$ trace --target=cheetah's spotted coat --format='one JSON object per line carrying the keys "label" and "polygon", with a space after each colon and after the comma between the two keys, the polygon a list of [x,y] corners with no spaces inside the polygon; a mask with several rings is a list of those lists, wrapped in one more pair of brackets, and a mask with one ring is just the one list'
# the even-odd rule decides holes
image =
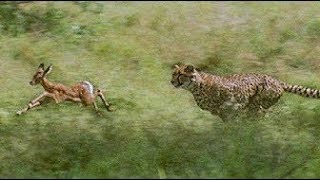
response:
{"label": "cheetah's spotted coat", "polygon": [[191,65],[181,65],[180,67],[176,64],[172,77],[171,83],[177,88],[184,88],[192,93],[197,104],[201,109],[209,111],[214,115],[217,115],[224,120],[230,119],[241,114],[246,114],[251,116],[264,114],[264,112],[278,101],[285,91],[301,95],[306,97],[319,98],[320,96],[320,91],[296,85],[290,85],[274,78],[268,75],[260,74],[237,74],[226,76],[218,76],[198,71]]}

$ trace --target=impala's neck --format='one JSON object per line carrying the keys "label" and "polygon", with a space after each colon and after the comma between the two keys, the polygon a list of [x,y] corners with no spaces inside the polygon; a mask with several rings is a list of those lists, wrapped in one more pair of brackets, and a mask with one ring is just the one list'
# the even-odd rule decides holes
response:
{"label": "impala's neck", "polygon": [[51,92],[54,88],[54,83],[51,82],[45,78],[43,78],[40,82],[40,83],[46,91]]}

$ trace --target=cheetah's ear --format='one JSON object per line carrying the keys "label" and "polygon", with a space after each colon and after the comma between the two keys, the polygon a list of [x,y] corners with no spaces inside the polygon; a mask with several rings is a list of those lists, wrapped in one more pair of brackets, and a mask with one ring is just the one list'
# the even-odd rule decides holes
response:
{"label": "cheetah's ear", "polygon": [[179,66],[177,64],[173,66],[175,67],[173,68],[177,68],[178,70]]}
{"label": "cheetah's ear", "polygon": [[194,66],[190,65],[189,65],[185,68],[185,72],[190,72],[188,73],[194,72],[194,68],[195,70]]}

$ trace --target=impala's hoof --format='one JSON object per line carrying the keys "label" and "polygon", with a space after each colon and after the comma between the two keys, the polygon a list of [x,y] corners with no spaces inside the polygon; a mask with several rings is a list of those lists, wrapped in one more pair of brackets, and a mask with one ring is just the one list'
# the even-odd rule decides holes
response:
{"label": "impala's hoof", "polygon": [[101,111],[97,110],[96,112],[97,116],[102,117],[102,115]]}
{"label": "impala's hoof", "polygon": [[22,111],[18,111],[17,110],[16,115],[21,115],[22,113]]}
{"label": "impala's hoof", "polygon": [[115,111],[115,109],[110,107],[110,105],[107,109],[107,111],[111,112]]}

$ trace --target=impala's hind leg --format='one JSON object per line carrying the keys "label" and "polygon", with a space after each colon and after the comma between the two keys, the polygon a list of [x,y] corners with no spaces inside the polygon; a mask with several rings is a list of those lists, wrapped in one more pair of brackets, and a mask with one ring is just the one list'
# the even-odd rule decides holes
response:
{"label": "impala's hind leg", "polygon": [[96,91],[96,95],[99,96],[102,101],[104,105],[108,111],[112,111],[110,107],[110,105],[106,100],[103,94],[102,90],[98,89]]}
{"label": "impala's hind leg", "polygon": [[99,110],[97,105],[96,102],[93,102],[94,109],[97,111]]}
{"label": "impala's hind leg", "polygon": [[100,116],[102,115],[100,110],[99,110],[97,105],[95,101],[94,100],[92,104],[94,107],[95,111],[99,117]]}

